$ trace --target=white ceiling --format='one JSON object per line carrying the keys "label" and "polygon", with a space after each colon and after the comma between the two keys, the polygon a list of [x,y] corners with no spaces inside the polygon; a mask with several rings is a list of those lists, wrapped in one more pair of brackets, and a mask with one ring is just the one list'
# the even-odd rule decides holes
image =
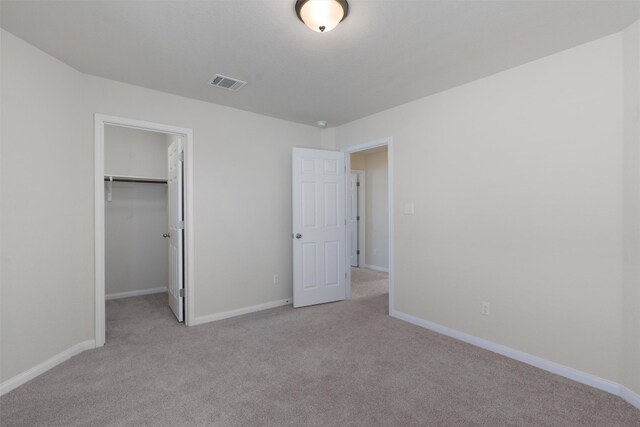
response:
{"label": "white ceiling", "polygon": [[[232,1],[1,1],[0,24],[3,28],[85,73],[311,125],[322,118],[331,127],[492,74],[618,31],[640,18],[640,1],[520,1],[398,1],[350,0],[350,15],[333,31],[323,34],[311,31],[296,18],[293,0],[263,1],[236,0]],[[236,93],[208,86],[207,81],[217,73],[247,81],[248,85]]]}

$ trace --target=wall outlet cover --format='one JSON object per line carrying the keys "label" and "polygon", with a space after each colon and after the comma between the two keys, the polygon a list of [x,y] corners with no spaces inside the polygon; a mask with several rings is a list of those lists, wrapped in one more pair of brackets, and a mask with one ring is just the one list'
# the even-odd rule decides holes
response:
{"label": "wall outlet cover", "polygon": [[491,315],[490,314],[490,303],[485,301],[482,301],[481,310],[481,314],[487,316]]}
{"label": "wall outlet cover", "polygon": [[406,203],[404,209],[404,213],[408,215],[414,215],[415,211],[414,203],[410,202],[412,203]]}

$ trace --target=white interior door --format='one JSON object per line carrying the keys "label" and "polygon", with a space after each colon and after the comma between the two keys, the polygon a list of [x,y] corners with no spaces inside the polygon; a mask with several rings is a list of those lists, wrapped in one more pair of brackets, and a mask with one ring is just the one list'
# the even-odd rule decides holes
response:
{"label": "white interior door", "polygon": [[183,208],[183,154],[182,138],[178,138],[168,147],[168,226],[169,248],[169,278],[168,283],[169,305],[180,323],[184,320],[184,285],[183,262],[184,223]]}
{"label": "white interior door", "polygon": [[350,263],[352,267],[358,267],[359,250],[358,243],[358,206],[359,202],[358,193],[359,188],[358,175],[357,173],[350,173],[350,204],[351,214],[350,218],[351,232],[351,244]]}
{"label": "white interior door", "polygon": [[340,152],[294,148],[292,153],[293,165],[293,306],[299,307],[346,299],[346,294],[346,187],[345,154]]}

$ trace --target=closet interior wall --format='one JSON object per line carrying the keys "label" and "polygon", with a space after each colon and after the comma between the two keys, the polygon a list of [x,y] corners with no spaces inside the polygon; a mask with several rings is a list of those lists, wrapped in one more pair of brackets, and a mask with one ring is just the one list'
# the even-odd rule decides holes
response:
{"label": "closet interior wall", "polygon": [[[105,268],[105,291],[107,299],[140,295],[158,292],[166,292],[168,275],[167,254],[168,241],[161,236],[167,232],[167,185],[162,183],[116,182],[109,184],[105,182],[106,187],[111,186],[111,200],[109,200],[109,191],[105,187]],[[107,125],[105,129],[105,176],[129,176],[167,179],[167,144],[170,139],[166,134]]]}

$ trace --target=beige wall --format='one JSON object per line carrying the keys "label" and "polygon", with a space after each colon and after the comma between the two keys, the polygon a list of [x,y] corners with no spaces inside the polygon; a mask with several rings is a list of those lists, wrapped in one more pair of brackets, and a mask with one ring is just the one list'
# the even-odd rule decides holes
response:
{"label": "beige wall", "polygon": [[624,200],[623,223],[624,248],[623,255],[623,322],[622,334],[623,352],[621,382],[640,395],[640,76],[640,21],[623,32],[624,64],[624,101],[623,180],[623,196]]}
{"label": "beige wall", "polygon": [[326,128],[321,130],[320,131],[320,147],[318,148],[329,150],[335,150],[335,128]]}
{"label": "beige wall", "polygon": [[366,167],[366,155],[363,153],[355,153],[350,155],[350,168],[353,170],[359,170],[364,171]]}
{"label": "beige wall", "polygon": [[[336,128],[336,141],[339,148],[393,136],[394,144],[396,310],[633,387],[621,373],[622,340],[622,188],[621,183],[623,100],[623,58],[621,34],[616,34]],[[491,302],[491,316],[480,315],[481,301]],[[404,215],[402,205],[414,202],[416,215]]]}
{"label": "beige wall", "polygon": [[105,174],[167,178],[167,135],[163,133],[140,130],[110,125],[105,125]]}
{"label": "beige wall", "polygon": [[[105,292],[107,296],[114,294],[160,288],[166,288],[168,279],[168,241],[161,236],[167,232],[167,186],[163,184],[135,183],[116,182],[112,184],[112,200],[108,201],[105,193]],[[106,125],[105,130],[105,174],[167,178],[167,134]]]}
{"label": "beige wall", "polygon": [[366,207],[365,225],[366,229],[366,265],[374,267],[379,267],[383,269],[388,269],[389,263],[388,264],[389,256],[388,249],[389,245],[388,186],[388,182],[387,151],[380,151],[366,155],[366,199],[365,197]]}
{"label": "beige wall", "polygon": [[[156,122],[194,129],[194,146],[195,308],[197,317],[291,297],[291,150],[293,146],[318,148],[321,142],[320,129],[81,74],[2,29],[2,274],[2,360],[0,381],[4,381],[82,341],[94,339],[93,200],[93,132],[94,112]],[[280,274],[279,284],[273,284],[273,274]],[[261,255],[252,258],[247,251]]]}
{"label": "beige wall", "polygon": [[92,137],[78,125],[83,112],[81,74],[4,31],[0,29],[0,49],[2,72],[0,85],[2,114],[1,121],[1,137],[2,141],[0,227],[1,262],[0,381],[4,381],[83,341],[93,339],[93,160]]}

